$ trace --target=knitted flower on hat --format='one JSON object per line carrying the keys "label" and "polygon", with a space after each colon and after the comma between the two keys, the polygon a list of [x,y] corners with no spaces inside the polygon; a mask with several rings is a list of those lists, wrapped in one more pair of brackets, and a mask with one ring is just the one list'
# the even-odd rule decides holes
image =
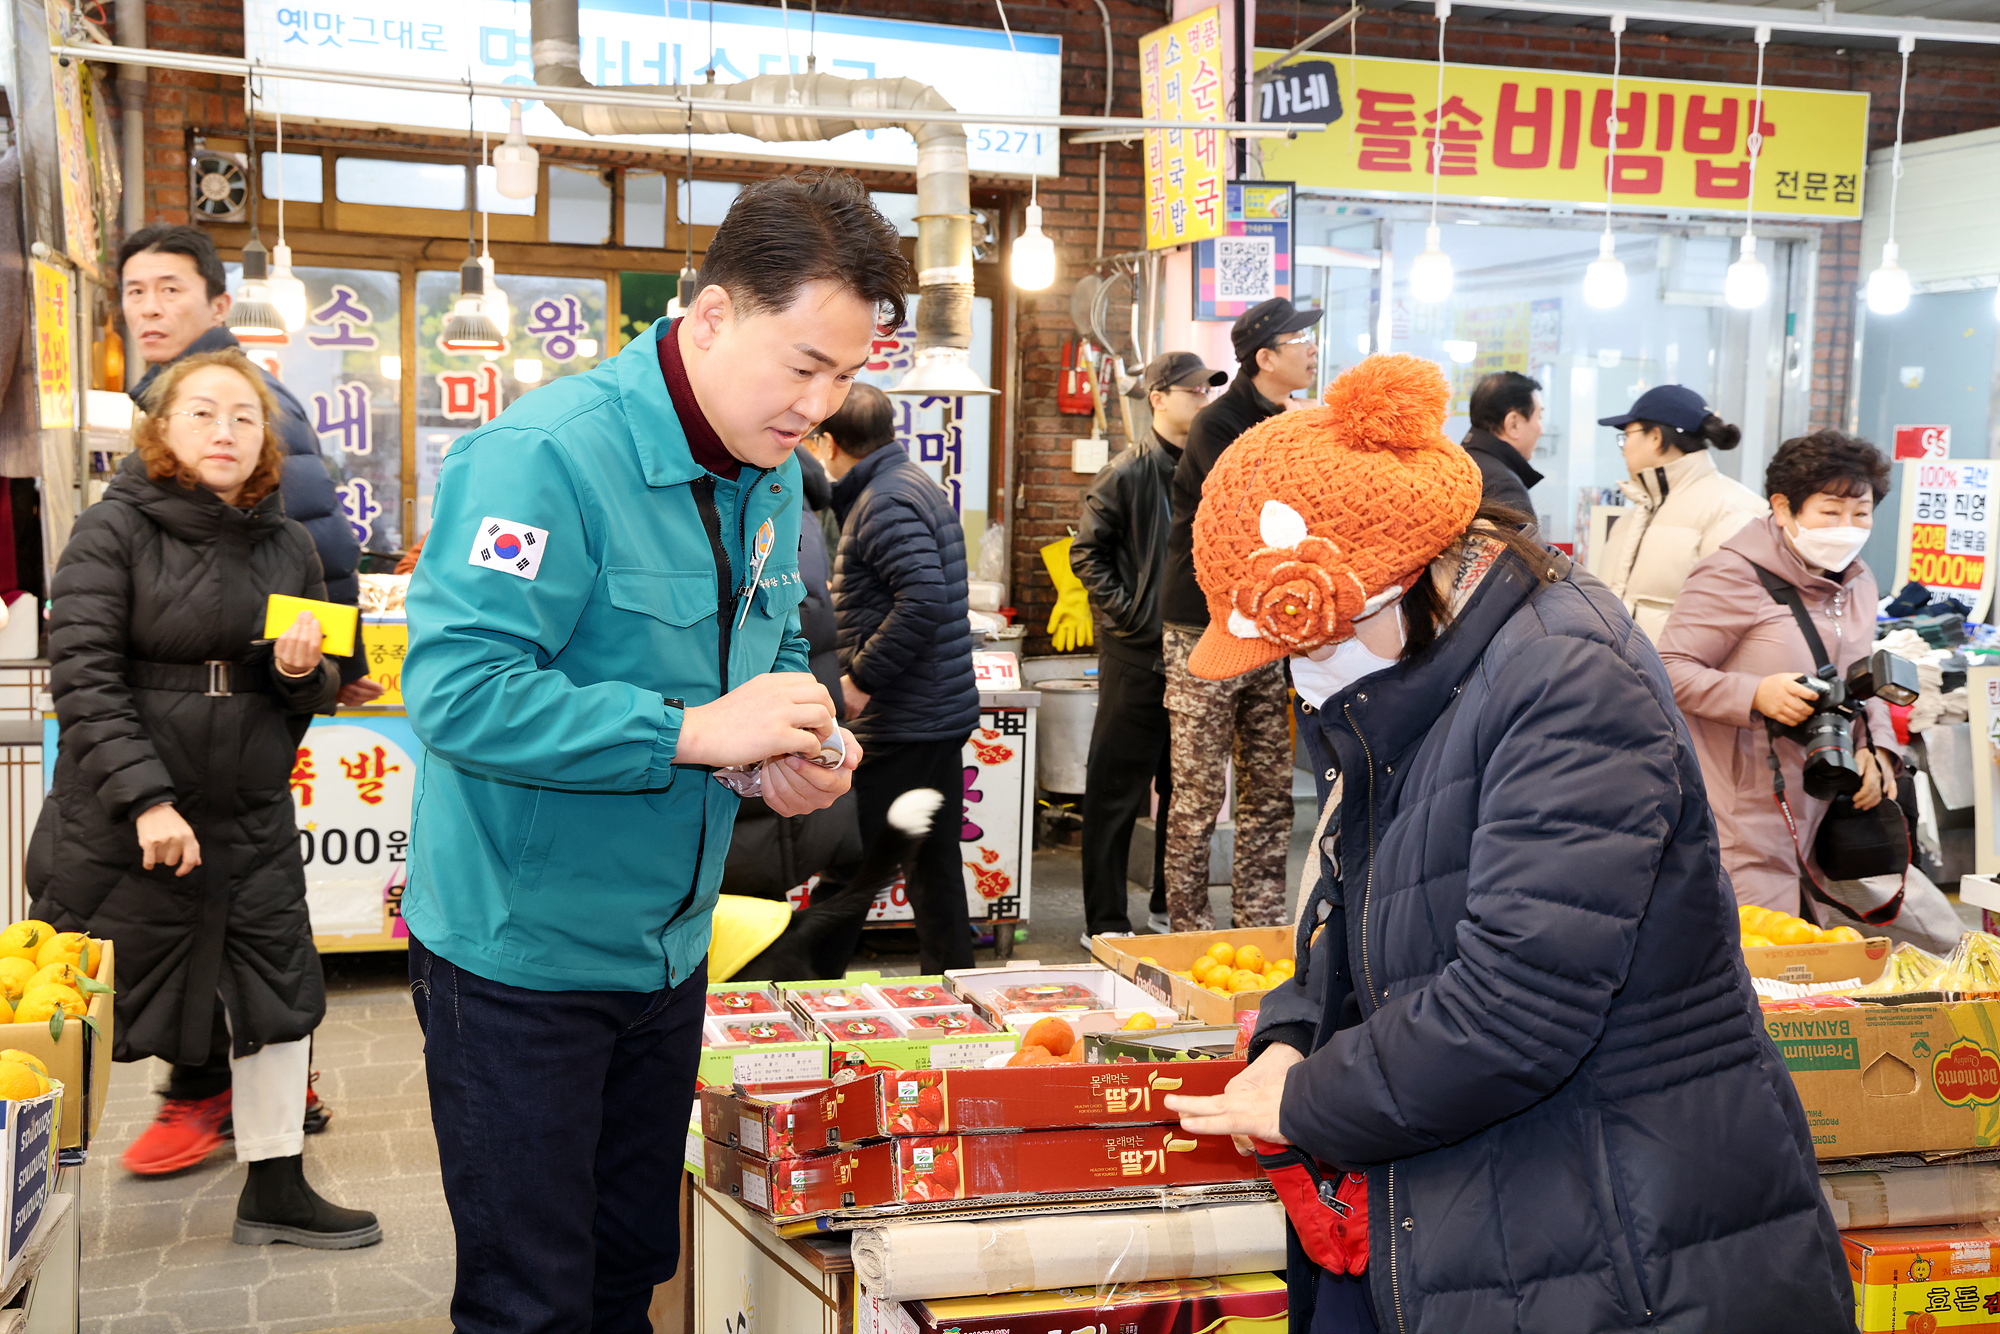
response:
{"label": "knitted flower on hat", "polygon": [[1320,408],[1282,413],[1256,425],[1225,450],[1207,479],[1194,523],[1193,556],[1212,621],[1189,660],[1194,676],[1225,680],[1287,655],[1303,655],[1353,635],[1353,622],[1394,601],[1471,522],[1482,497],[1481,475],[1469,454],[1442,435],[1451,388],[1436,363],[1408,355],[1369,356],[1329,385]]}

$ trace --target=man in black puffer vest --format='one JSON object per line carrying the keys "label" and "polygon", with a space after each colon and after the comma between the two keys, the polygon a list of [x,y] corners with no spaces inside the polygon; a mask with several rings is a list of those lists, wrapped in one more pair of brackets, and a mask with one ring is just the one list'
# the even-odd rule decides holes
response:
{"label": "man in black puffer vest", "polygon": [[[240,347],[224,323],[230,304],[222,262],[209,236],[191,225],[163,225],[143,229],[127,239],[120,252],[121,297],[129,344],[148,365],[132,396],[143,404],[146,392],[162,368],[188,355]],[[360,545],[339,506],[337,490],[302,404],[268,369],[264,378],[283,411],[272,425],[286,450],[281,486],[285,515],[303,525],[312,537],[321,562],[329,601],[351,605],[357,603]],[[359,652],[348,658],[336,658],[342,681],[340,704],[361,704],[380,696],[384,688],[366,677],[365,656]]]}
{"label": "man in black puffer vest", "polygon": [[[894,441],[893,413],[886,395],[871,385],[855,384],[843,406],[819,428],[832,444],[833,507],[841,522],[833,588],[846,723],[863,744],[864,757],[854,777],[863,846],[872,844],[886,824],[889,805],[899,795],[914,788],[935,788],[947,797],[906,874],[924,973],[971,966],[973,958],[959,842],[963,821],[963,748],[981,715],[972,662],[964,530],[943,492]],[[829,876],[815,893],[828,892]]]}

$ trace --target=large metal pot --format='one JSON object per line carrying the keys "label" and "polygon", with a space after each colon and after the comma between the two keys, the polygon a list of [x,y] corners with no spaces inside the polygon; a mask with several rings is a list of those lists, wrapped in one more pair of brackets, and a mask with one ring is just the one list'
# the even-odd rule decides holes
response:
{"label": "large metal pot", "polygon": [[1048,792],[1080,795],[1085,789],[1089,744],[1097,705],[1097,660],[1093,654],[1027,658],[1022,663],[1023,686],[1041,691],[1041,701],[1037,713],[1037,785]]}

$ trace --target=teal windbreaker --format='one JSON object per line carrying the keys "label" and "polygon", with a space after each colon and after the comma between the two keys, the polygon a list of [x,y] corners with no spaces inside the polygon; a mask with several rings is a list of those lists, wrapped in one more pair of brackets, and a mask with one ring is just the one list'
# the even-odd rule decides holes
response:
{"label": "teal windbreaker", "polygon": [[799,630],[799,471],[793,458],[768,472],[746,465],[735,482],[713,476],[693,460],[657,361],[664,319],[597,368],[538,388],[447,450],[436,485],[430,534],[407,596],[410,638],[402,685],[410,722],[422,743],[403,916],[412,934],[444,958],[482,977],[537,990],[653,991],[686,980],[703,960],[738,799],[704,768],[673,765],[684,707],[707,703],[762,672],[807,670],[807,645]]}

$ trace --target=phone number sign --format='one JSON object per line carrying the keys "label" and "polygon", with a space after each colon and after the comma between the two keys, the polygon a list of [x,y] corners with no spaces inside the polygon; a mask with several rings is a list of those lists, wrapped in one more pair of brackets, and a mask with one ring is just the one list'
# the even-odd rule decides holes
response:
{"label": "phone number sign", "polygon": [[1983,617],[1992,590],[1994,525],[1993,464],[1986,462],[1921,461],[1903,464],[1904,498],[1897,585],[1911,580],[1962,605],[1971,617]]}

